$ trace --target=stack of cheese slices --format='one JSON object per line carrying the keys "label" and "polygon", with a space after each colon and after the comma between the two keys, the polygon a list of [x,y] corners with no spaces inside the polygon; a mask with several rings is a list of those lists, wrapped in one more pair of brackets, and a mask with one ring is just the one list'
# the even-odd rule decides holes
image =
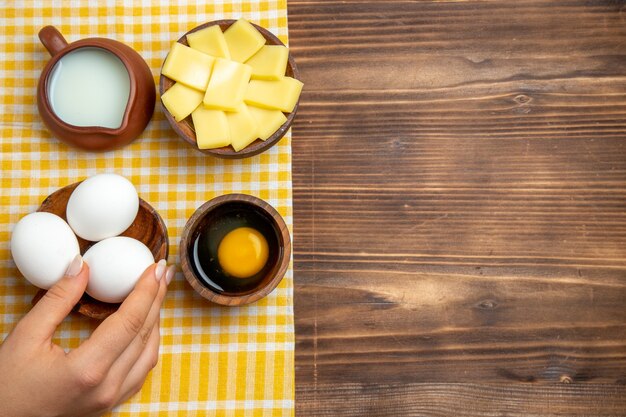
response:
{"label": "stack of cheese slices", "polygon": [[240,151],[257,139],[266,140],[287,121],[286,113],[292,112],[298,101],[303,85],[301,81],[285,75],[289,54],[288,48],[282,45],[266,45],[266,39],[254,26],[241,18],[224,31],[217,25],[207,27],[187,35],[188,47],[178,42],[174,43],[163,65],[162,74],[176,82],[162,96],[162,102],[178,123],[191,115],[199,149],[217,148],[231,145],[235,151]]}

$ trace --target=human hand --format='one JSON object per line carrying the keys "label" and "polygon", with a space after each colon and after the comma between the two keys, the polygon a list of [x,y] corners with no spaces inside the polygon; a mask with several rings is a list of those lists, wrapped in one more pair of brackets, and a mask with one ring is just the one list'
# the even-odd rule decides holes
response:
{"label": "human hand", "polygon": [[52,341],[55,330],[83,295],[88,282],[89,268],[78,255],[69,267],[65,277],[47,291],[46,295],[19,321],[0,347],[0,416],[23,417],[42,417],[99,416],[138,392],[149,372],[157,363],[160,337],[159,332],[159,320],[160,308],[169,284],[174,274],[174,266],[167,267],[164,260],[149,267],[117,311],[102,322],[88,339],[77,348],[67,353]]}

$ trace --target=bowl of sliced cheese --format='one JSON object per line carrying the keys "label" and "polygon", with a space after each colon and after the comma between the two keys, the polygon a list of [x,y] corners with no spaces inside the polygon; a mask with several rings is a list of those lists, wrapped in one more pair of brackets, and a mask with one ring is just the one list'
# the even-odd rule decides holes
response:
{"label": "bowl of sliced cheese", "polygon": [[303,84],[300,80],[295,61],[288,48],[271,32],[244,19],[207,22],[189,31],[173,44],[162,66],[159,87],[165,115],[172,127],[182,139],[201,152],[222,158],[238,159],[253,156],[270,148],[284,136],[290,127],[296,114]]}

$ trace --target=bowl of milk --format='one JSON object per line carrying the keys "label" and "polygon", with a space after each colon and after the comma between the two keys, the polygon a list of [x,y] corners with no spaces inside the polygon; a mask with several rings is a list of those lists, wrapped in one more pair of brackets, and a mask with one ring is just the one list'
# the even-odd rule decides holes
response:
{"label": "bowl of milk", "polygon": [[57,29],[47,25],[39,33],[40,40],[51,56],[39,79],[37,98],[39,112],[46,126],[57,138],[71,145],[90,151],[105,151],[121,147],[133,141],[145,128],[153,114],[156,96],[152,74],[147,64],[135,50],[118,41],[102,38],[91,38],[68,43]]}

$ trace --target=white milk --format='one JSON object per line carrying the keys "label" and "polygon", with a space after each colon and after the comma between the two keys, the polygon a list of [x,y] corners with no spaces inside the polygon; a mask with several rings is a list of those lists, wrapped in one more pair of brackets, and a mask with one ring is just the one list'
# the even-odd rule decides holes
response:
{"label": "white milk", "polygon": [[49,77],[48,90],[48,99],[55,114],[66,123],[77,126],[98,126],[110,128],[120,128],[130,93],[130,78],[126,68],[120,59],[113,54],[101,48],[87,47],[70,52],[57,62]]}

